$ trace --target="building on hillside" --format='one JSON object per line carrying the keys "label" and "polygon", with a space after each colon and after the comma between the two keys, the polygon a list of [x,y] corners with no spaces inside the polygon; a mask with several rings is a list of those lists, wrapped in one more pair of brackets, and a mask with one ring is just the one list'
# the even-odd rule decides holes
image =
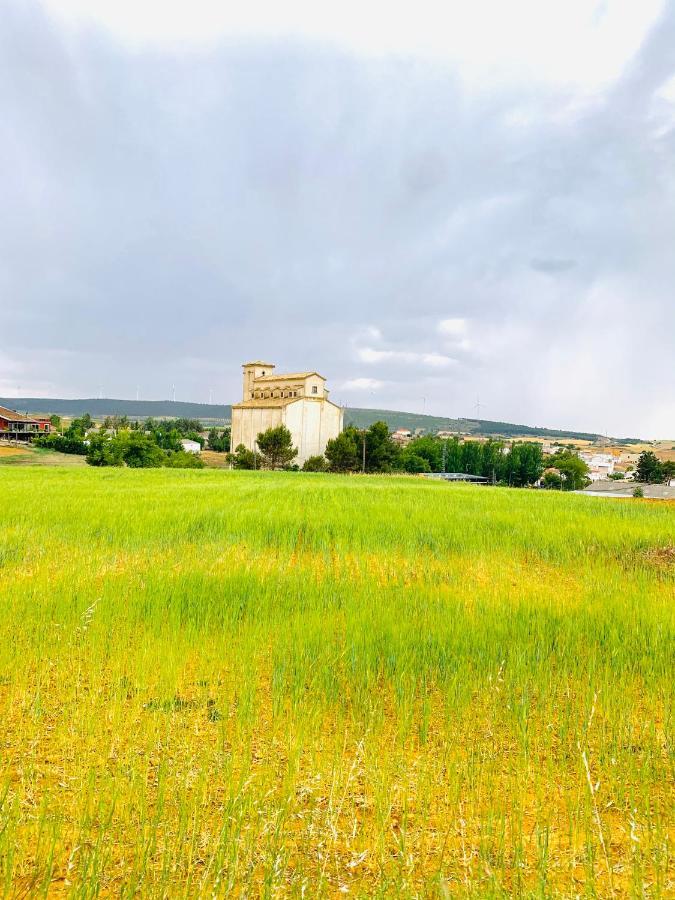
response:
{"label": "building on hillside", "polygon": [[343,429],[343,410],[328,399],[328,391],[325,386],[326,379],[315,371],[282,374],[273,372],[275,365],[257,361],[243,364],[243,402],[232,405],[231,446],[233,450],[240,444],[253,451],[257,449],[256,439],[258,434],[270,428],[283,425],[290,431],[293,441],[293,446],[298,448],[297,464],[302,465],[307,458],[324,453],[328,440],[336,437]]}
{"label": "building on hillside", "polygon": [[181,439],[180,443],[183,451],[189,453],[197,455],[201,452],[201,446],[199,442],[191,439]]}
{"label": "building on hillside", "polygon": [[578,455],[589,467],[589,477],[592,482],[607,479],[609,475],[613,475],[615,468],[615,460],[612,454],[603,454],[587,452],[582,452]]}
{"label": "building on hillside", "polygon": [[21,414],[16,411],[0,406],[0,439],[18,442],[29,442],[36,436],[49,434],[52,427],[49,419],[42,417],[31,417]]}
{"label": "building on hillside", "polygon": [[391,435],[392,440],[401,447],[407,446],[410,442],[412,438],[412,434],[409,429],[401,428],[397,428]]}

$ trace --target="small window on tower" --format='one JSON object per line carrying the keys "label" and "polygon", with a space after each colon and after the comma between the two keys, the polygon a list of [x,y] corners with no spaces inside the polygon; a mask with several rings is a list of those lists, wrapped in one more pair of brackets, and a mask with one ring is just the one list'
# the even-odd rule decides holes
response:
{"label": "small window on tower", "polygon": [[312,385],[312,394],[317,394],[318,392],[318,388],[315,384],[313,387]]}

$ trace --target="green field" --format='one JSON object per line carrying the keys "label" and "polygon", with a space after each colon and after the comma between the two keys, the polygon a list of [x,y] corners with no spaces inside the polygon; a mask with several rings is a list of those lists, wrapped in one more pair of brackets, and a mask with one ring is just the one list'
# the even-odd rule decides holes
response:
{"label": "green field", "polygon": [[0,646],[0,892],[9,897],[46,895],[316,897],[673,896],[673,654],[675,630],[675,506],[643,500],[609,501],[554,493],[430,483],[418,479],[210,471],[23,468],[0,468],[0,578],[3,586]]}

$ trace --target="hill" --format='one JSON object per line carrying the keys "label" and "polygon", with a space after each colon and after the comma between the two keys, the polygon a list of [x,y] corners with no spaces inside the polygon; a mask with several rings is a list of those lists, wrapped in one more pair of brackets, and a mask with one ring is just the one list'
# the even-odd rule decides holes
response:
{"label": "hill", "polygon": [[[231,420],[231,406],[166,400],[153,401],[104,398],[69,399],[47,398],[0,398],[0,404],[19,411],[29,413],[55,414],[63,416],[78,416],[88,412],[96,419],[111,415],[126,415],[131,418],[164,417],[186,417],[199,419],[207,423],[221,423]],[[345,408],[345,424],[352,424],[359,428],[366,427],[376,421],[385,421],[391,429],[402,428],[414,429],[421,428],[432,432],[443,430],[478,436],[494,436],[510,438],[520,436],[596,441],[603,435],[570,430],[563,430],[488,420],[441,417],[391,410],[356,408]],[[621,438],[624,443],[639,442],[638,438]]]}

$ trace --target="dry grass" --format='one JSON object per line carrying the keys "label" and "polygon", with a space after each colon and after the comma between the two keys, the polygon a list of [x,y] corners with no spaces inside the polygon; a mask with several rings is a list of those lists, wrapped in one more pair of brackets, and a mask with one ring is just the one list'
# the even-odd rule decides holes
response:
{"label": "dry grass", "polygon": [[348,478],[261,473],[53,469],[4,471],[0,566],[4,589],[0,639],[0,713],[3,723],[0,792],[0,880],[6,895],[270,896],[566,896],[669,896],[673,894],[672,666],[675,518],[671,507],[646,503],[611,504],[569,495],[433,484],[413,479]]}

